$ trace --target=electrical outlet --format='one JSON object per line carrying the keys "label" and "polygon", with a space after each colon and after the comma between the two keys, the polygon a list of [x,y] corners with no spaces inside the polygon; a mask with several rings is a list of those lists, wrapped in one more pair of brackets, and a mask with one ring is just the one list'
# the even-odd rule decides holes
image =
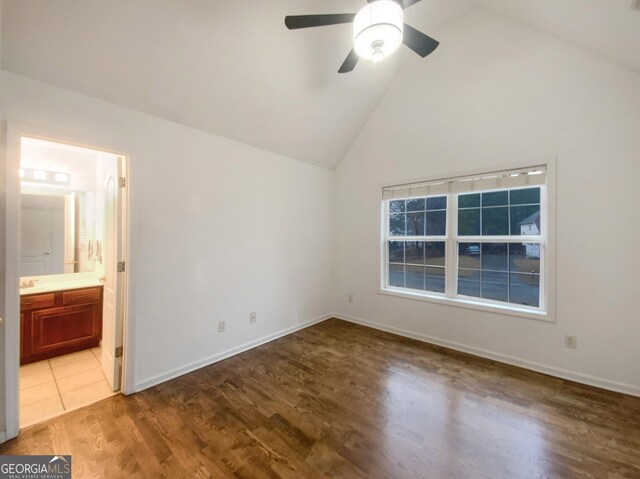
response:
{"label": "electrical outlet", "polygon": [[565,336],[565,347],[573,349],[577,349],[577,337],[575,336],[567,336],[569,335]]}
{"label": "electrical outlet", "polygon": [[251,312],[250,315],[249,320],[250,318],[250,323],[256,323],[257,319],[257,315],[256,312]]}
{"label": "electrical outlet", "polygon": [[219,324],[219,332],[221,333],[226,331],[226,322],[224,321],[220,321]]}
{"label": "electrical outlet", "polygon": [[354,299],[354,296],[353,295],[349,295],[348,298],[349,303],[353,303]]}

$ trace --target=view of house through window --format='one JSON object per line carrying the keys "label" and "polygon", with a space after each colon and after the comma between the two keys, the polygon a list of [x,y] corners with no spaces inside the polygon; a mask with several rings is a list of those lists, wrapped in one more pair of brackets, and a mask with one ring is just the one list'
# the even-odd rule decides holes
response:
{"label": "view of house through window", "polygon": [[491,304],[504,304],[519,308],[542,309],[544,304],[543,275],[545,230],[543,225],[544,213],[545,172],[542,168],[518,172],[506,172],[485,177],[457,179],[385,190],[385,195],[394,199],[384,199],[383,277],[382,282],[383,289],[428,297],[440,297]]}

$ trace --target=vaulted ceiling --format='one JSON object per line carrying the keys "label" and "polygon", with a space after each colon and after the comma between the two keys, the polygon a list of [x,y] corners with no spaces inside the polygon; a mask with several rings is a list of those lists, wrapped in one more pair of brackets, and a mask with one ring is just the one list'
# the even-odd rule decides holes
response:
{"label": "vaulted ceiling", "polygon": [[[423,62],[428,67],[429,58],[421,59],[407,49],[377,65],[360,61],[353,73],[341,75],[336,72],[351,47],[351,28],[343,25],[296,31],[286,30],[283,20],[289,14],[336,13],[357,12],[365,0],[133,0],[59,0],[2,0],[2,68],[46,82],[323,167],[335,168],[401,67],[406,61]],[[640,12],[630,10],[628,0],[424,0],[405,10],[407,23],[437,38],[437,30],[479,6],[548,32],[640,71]],[[447,45],[443,45],[434,54],[443,54]]]}

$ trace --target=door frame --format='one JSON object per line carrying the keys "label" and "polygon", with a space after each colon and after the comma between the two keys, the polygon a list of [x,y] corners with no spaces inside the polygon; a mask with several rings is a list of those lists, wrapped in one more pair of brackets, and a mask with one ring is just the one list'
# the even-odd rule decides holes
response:
{"label": "door frame", "polygon": [[79,143],[68,139],[59,133],[50,130],[8,121],[5,124],[5,190],[6,194],[5,239],[5,283],[4,356],[4,401],[5,431],[0,431],[0,442],[16,437],[19,433],[19,388],[20,344],[20,293],[19,289],[20,235],[20,184],[19,171],[21,151],[21,138],[26,137],[33,138],[81,147],[116,155],[122,163],[122,172],[126,187],[120,188],[118,194],[122,196],[119,227],[122,235],[122,250],[119,254],[121,260],[126,262],[126,268],[120,277],[121,310],[123,326],[123,371],[120,391],[125,395],[134,393],[134,329],[131,323],[129,294],[130,276],[130,200],[129,187],[130,155],[107,148]]}

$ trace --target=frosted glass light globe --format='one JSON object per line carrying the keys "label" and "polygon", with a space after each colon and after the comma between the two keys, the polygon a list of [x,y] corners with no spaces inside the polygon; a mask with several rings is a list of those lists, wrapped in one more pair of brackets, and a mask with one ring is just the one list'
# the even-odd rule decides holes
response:
{"label": "frosted glass light globe", "polygon": [[353,23],[354,29],[353,33],[354,47],[357,54],[362,58],[377,62],[387,57],[397,50],[402,43],[403,37],[403,10],[398,2],[391,0],[378,0],[368,4],[357,13]]}

